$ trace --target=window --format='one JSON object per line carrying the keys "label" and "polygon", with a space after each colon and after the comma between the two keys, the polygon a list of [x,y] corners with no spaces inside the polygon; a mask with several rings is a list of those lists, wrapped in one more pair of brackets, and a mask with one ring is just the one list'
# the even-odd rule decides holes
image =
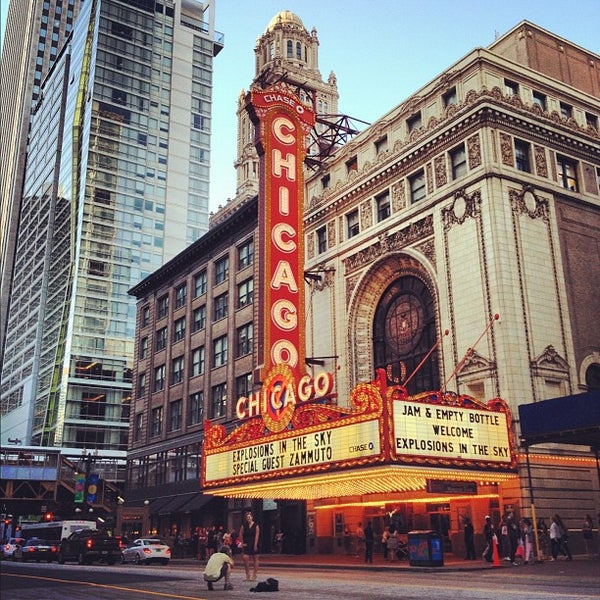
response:
{"label": "window", "polygon": [[227,317],[228,312],[228,294],[226,293],[218,296],[214,299],[214,322]]}
{"label": "window", "polygon": [[322,188],[323,190],[328,188],[330,185],[331,178],[330,174],[326,174],[321,178],[321,182]]}
{"label": "window", "polygon": [[206,319],[206,306],[202,305],[193,311],[193,332],[205,329]]}
{"label": "window", "polygon": [[237,309],[242,308],[253,303],[253,280],[254,279],[250,278],[238,284]]}
{"label": "window", "polygon": [[144,397],[146,393],[146,373],[142,373],[138,375],[137,394],[137,398],[140,399]]}
{"label": "window", "polygon": [[152,409],[151,416],[152,421],[151,428],[151,437],[159,436],[162,432],[163,412],[163,406]]}
{"label": "window", "polygon": [[184,366],[184,356],[180,356],[172,359],[171,380],[171,386],[183,382]]}
{"label": "window", "polygon": [[165,381],[165,371],[166,373],[165,365],[161,365],[156,367],[154,371],[154,378],[153,391],[156,392],[160,391],[164,389]]}
{"label": "window", "polygon": [[211,413],[210,417],[214,419],[225,416],[226,412],[226,402],[227,398],[226,393],[226,387],[225,383],[216,385],[212,388],[211,401]]}
{"label": "window", "polygon": [[174,324],[173,343],[180,340],[184,339],[185,335],[186,327],[186,323],[185,316],[181,318],[176,320]]}
{"label": "window", "polygon": [[529,173],[531,172],[530,153],[530,144],[524,141],[517,139],[514,140],[515,154],[515,165],[518,170]]}
{"label": "window", "polygon": [[324,254],[327,250],[327,235],[326,226],[322,226],[316,231],[317,241],[317,250],[318,254]]}
{"label": "window", "polygon": [[229,265],[229,256],[224,256],[224,257],[215,262],[215,285],[223,282],[227,279],[228,275]]}
{"label": "window", "polygon": [[589,127],[593,127],[597,132],[598,130],[598,117],[595,115],[591,113],[586,112],[585,115],[586,125]]}
{"label": "window", "polygon": [[176,288],[175,297],[175,309],[185,306],[186,301],[187,289],[187,284],[182,284]]}
{"label": "window", "polygon": [[227,336],[223,336],[218,338],[213,341],[213,368],[224,366],[227,362],[228,343]]}
{"label": "window", "polygon": [[386,219],[390,216],[390,200],[389,193],[390,192],[386,191],[375,197],[377,209],[377,217],[378,223]]}
{"label": "window", "polygon": [[504,82],[507,95],[512,96],[517,96],[519,92],[519,84],[513,81],[506,79],[505,78]]}
{"label": "window", "polygon": [[578,192],[577,169],[577,163],[569,158],[563,156],[557,155],[559,183],[561,186],[571,191]]}
{"label": "window", "polygon": [[457,104],[457,95],[456,88],[454,87],[450,89],[445,93],[444,93],[442,98],[444,107],[448,107],[448,106]]}
{"label": "window", "polygon": [[287,40],[287,45],[286,43],[287,51],[287,58],[293,58],[293,44],[292,40]]}
{"label": "window", "polygon": [[194,278],[194,297],[198,297],[206,293],[207,287],[207,276],[206,271],[202,271],[201,273],[197,274]]}
{"label": "window", "polygon": [[560,102],[560,110],[561,116],[563,119],[567,119],[572,118],[573,114],[573,107],[570,105],[564,102]]}
{"label": "window", "polygon": [[346,215],[347,225],[347,237],[351,238],[359,234],[359,213],[357,209]]}
{"label": "window", "polygon": [[352,156],[346,163],[346,167],[347,173],[355,172],[358,171],[358,160],[356,156]]}
{"label": "window", "polygon": [[238,269],[240,270],[252,265],[254,256],[254,241],[255,240],[251,239],[244,244],[238,248]]}
{"label": "window", "polygon": [[388,140],[387,136],[384,136],[375,141],[375,147],[376,155],[378,155],[387,150],[388,146]]}
{"label": "window", "polygon": [[408,118],[406,122],[407,124],[407,128],[409,133],[422,128],[422,122],[421,111],[415,114]]}
{"label": "window", "polygon": [[546,109],[546,104],[547,102],[546,95],[540,92],[534,91],[533,92],[533,101],[534,105],[536,105],[543,111],[547,110]]}
{"label": "window", "polygon": [[426,190],[425,177],[424,170],[421,170],[409,177],[409,182],[411,199],[411,203],[417,202],[425,198],[426,194]]}
{"label": "window", "polygon": [[139,441],[142,439],[143,421],[143,413],[137,413],[135,417],[134,436],[134,441]]}
{"label": "window", "polygon": [[239,398],[243,397],[247,397],[251,394],[252,390],[252,376],[251,372],[236,378],[236,397]]}
{"label": "window", "polygon": [[237,329],[237,358],[247,355],[251,354],[253,349],[253,323],[249,323]]}
{"label": "window", "polygon": [[145,337],[141,339],[140,344],[140,349],[139,353],[140,359],[143,359],[147,357],[148,353],[148,337]]}
{"label": "window", "polygon": [[452,179],[454,180],[466,174],[467,172],[466,154],[464,145],[461,145],[451,151],[450,152],[450,157],[452,172]]}
{"label": "window", "polygon": [[144,327],[148,326],[150,321],[150,309],[147,305],[142,310],[141,326]]}
{"label": "window", "polygon": [[158,299],[157,304],[157,319],[164,318],[168,313],[168,295],[165,295]]}
{"label": "window", "polygon": [[169,431],[175,431],[181,429],[182,425],[182,400],[180,399],[174,401],[169,404]]}
{"label": "window", "polygon": [[191,359],[191,363],[190,376],[192,377],[200,375],[204,373],[205,363],[205,350],[204,345],[192,350]]}
{"label": "window", "polygon": [[167,339],[167,328],[165,327],[157,331],[156,334],[155,350],[158,351],[162,350],[166,347]]}
{"label": "window", "polygon": [[204,394],[202,390],[198,392],[192,393],[189,397],[189,424],[194,425],[199,424],[203,422],[204,404]]}

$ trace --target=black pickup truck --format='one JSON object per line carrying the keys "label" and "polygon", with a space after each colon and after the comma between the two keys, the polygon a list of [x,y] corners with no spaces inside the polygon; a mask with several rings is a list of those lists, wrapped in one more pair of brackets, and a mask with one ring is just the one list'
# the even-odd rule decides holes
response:
{"label": "black pickup truck", "polygon": [[73,532],[69,537],[62,540],[60,544],[58,555],[58,563],[63,564],[69,560],[77,561],[80,565],[90,564],[96,561],[104,562],[113,565],[121,558],[121,552],[119,542],[116,538],[110,536],[103,530],[81,529]]}

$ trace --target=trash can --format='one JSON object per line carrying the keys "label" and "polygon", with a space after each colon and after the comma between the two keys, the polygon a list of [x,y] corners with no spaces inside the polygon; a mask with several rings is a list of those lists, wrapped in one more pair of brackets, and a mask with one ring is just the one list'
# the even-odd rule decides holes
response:
{"label": "trash can", "polygon": [[443,566],[444,562],[443,553],[443,543],[441,535],[437,531],[429,530],[421,530],[408,532],[408,540],[409,562],[411,566]]}

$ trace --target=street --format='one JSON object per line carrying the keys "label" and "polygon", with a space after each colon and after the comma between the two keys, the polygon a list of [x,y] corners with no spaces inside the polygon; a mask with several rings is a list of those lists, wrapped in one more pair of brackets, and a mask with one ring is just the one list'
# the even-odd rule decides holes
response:
{"label": "street", "polygon": [[[466,599],[489,600],[505,599],[542,600],[595,600],[600,597],[600,561],[575,561],[571,563],[562,562],[494,569],[395,569],[358,565],[354,568],[303,567],[297,564],[286,566],[263,565],[257,581],[271,577],[278,579],[281,597],[296,600],[330,600],[337,597],[353,600],[402,599]],[[1,565],[2,600],[143,600],[151,598],[161,599],[198,600],[208,598],[246,599],[255,596],[250,590],[256,583],[244,581],[243,567],[237,562],[232,577],[234,590],[225,592],[221,583],[215,584],[215,592],[208,592],[201,576],[202,564],[193,562],[172,562],[168,567],[154,566],[95,565],[87,567],[39,563],[16,563],[3,561]]]}

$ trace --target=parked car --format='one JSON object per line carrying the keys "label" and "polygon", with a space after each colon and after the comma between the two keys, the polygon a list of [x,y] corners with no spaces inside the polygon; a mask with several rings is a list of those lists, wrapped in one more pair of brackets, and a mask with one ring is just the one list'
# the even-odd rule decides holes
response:
{"label": "parked car", "polygon": [[58,543],[46,540],[35,538],[26,541],[22,544],[17,545],[13,554],[13,559],[25,562],[29,560],[34,560],[38,562],[42,560],[49,562],[57,560],[58,556]]}
{"label": "parked car", "polygon": [[121,551],[119,547],[119,541],[102,530],[82,529],[74,531],[68,538],[62,540],[59,548],[58,561],[61,565],[70,560],[75,560],[81,565],[93,563],[95,561],[105,562],[111,565],[121,558]]}
{"label": "parked car", "polygon": [[164,565],[168,564],[171,557],[171,551],[169,545],[165,542],[158,538],[137,538],[128,547],[123,549],[121,555],[121,563],[132,562],[136,564],[147,564],[153,562],[158,562]]}
{"label": "parked car", "polygon": [[2,545],[1,550],[1,557],[4,559],[14,559],[14,552],[17,546],[25,542],[24,538],[18,537],[11,537]]}

